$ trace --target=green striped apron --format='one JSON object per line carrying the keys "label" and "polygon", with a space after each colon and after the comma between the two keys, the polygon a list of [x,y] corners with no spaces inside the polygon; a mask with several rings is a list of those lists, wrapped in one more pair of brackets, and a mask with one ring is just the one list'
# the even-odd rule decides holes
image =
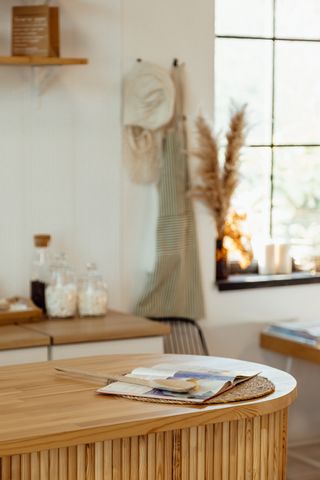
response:
{"label": "green striped apron", "polygon": [[198,319],[204,316],[203,298],[194,215],[191,201],[187,194],[189,188],[188,159],[186,154],[187,144],[186,140],[185,121],[182,106],[182,66],[174,66],[172,74],[176,87],[176,109],[173,121],[164,134],[162,168],[161,176],[158,184],[159,206],[157,229],[156,261],[154,271],[148,275],[147,283],[145,290],[136,307],[136,313],[143,316],[160,318],[167,317],[174,317]]}

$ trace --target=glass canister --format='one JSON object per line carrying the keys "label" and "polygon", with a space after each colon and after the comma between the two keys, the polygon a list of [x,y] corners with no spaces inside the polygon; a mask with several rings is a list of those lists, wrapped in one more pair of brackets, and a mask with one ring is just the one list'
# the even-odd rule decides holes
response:
{"label": "glass canister", "polygon": [[48,281],[49,269],[49,245],[51,238],[51,236],[47,234],[38,234],[34,236],[34,247],[32,263],[31,282],[30,286],[31,294],[31,298],[34,304],[46,312],[45,299],[45,288]]}
{"label": "glass canister", "polygon": [[106,315],[108,308],[108,292],[107,287],[103,280],[101,275],[98,273],[96,265],[93,263],[88,263],[86,275],[81,278],[79,282],[78,304],[80,316],[102,316]]}
{"label": "glass canister", "polygon": [[45,291],[46,306],[49,317],[67,318],[75,316],[77,307],[77,287],[74,273],[69,265],[65,253],[60,254],[55,256],[54,261],[51,267],[50,279]]}

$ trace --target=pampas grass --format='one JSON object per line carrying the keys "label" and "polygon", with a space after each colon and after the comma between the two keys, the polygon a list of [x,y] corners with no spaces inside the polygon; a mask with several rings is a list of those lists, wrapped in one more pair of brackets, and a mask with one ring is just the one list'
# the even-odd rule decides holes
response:
{"label": "pampas grass", "polygon": [[198,146],[192,153],[201,161],[198,170],[198,181],[191,190],[191,195],[195,198],[199,199],[208,209],[213,216],[216,224],[218,238],[223,238],[227,216],[230,208],[232,196],[238,184],[239,178],[239,170],[240,152],[245,140],[245,106],[234,112],[231,117],[229,128],[226,136],[227,140],[227,144],[223,166],[220,168],[219,157],[219,144],[208,123],[201,114],[196,120],[196,126]]}

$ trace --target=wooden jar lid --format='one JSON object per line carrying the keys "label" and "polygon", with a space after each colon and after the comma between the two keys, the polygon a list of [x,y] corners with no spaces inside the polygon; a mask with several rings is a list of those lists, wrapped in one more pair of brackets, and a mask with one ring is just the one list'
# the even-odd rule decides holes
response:
{"label": "wooden jar lid", "polygon": [[34,245],[37,247],[47,247],[51,239],[51,236],[48,234],[38,234],[34,235]]}

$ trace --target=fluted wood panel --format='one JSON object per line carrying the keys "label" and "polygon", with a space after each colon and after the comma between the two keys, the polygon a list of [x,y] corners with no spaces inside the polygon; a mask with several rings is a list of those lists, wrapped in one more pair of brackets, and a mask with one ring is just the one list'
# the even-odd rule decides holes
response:
{"label": "fluted wood panel", "polygon": [[286,475],[287,421],[287,408],[275,413],[252,418],[169,431],[121,439],[102,441],[87,444],[1,458],[1,480],[175,480],[285,480]]}

